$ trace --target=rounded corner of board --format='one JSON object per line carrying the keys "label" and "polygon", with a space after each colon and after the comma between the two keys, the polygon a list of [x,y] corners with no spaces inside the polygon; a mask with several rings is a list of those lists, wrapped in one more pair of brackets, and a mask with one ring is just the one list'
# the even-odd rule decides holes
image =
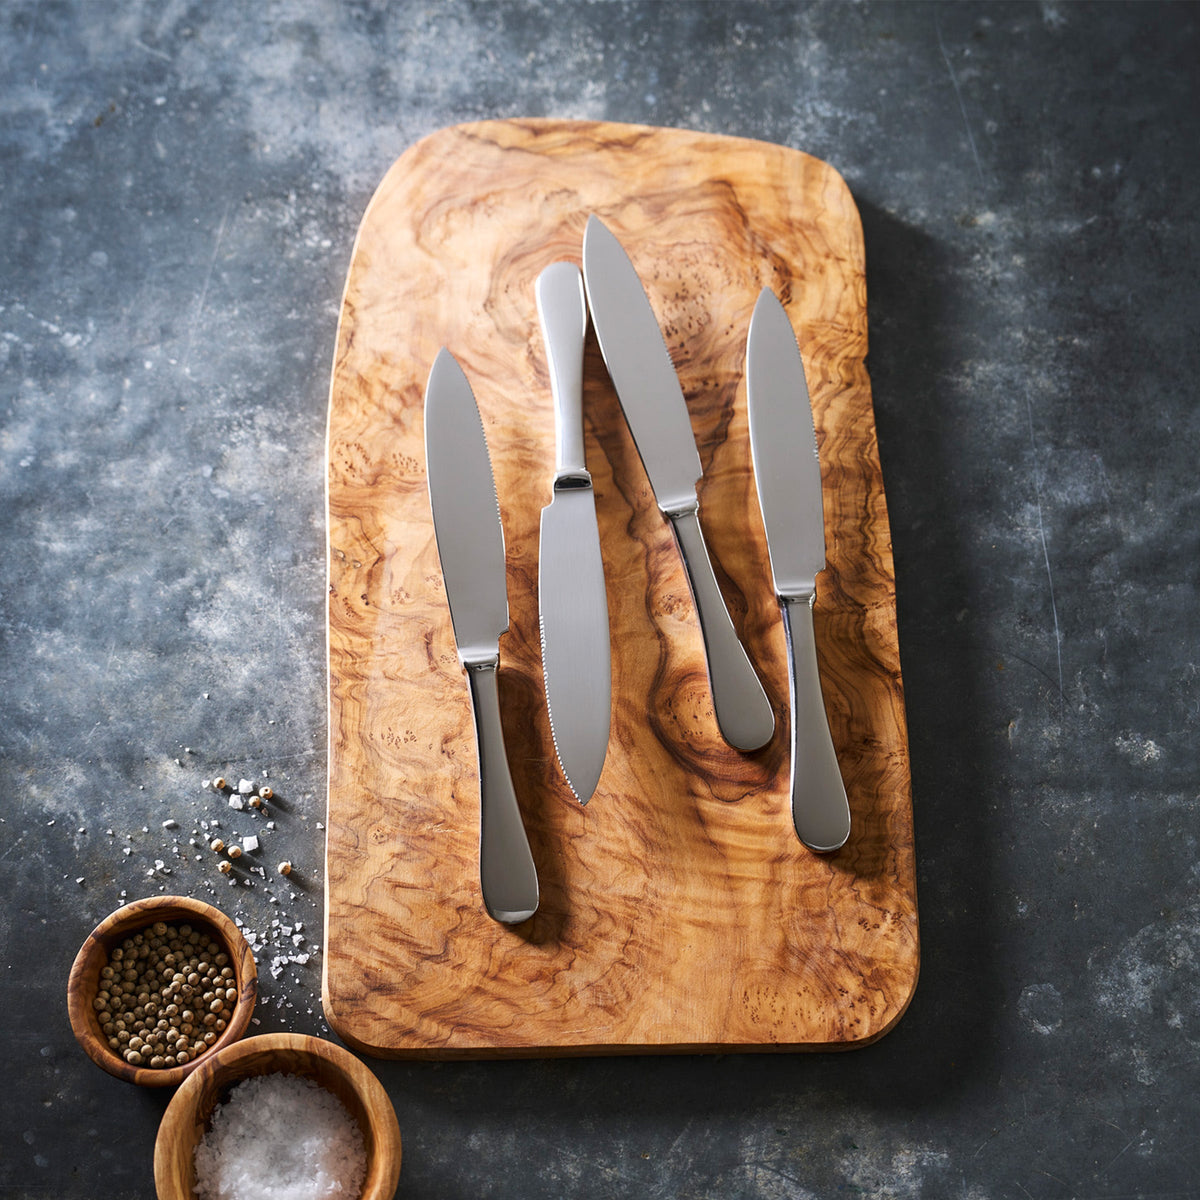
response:
{"label": "rounded corner of board", "polygon": [[898,1026],[904,1017],[915,995],[919,977],[919,955],[914,961],[911,973],[905,982],[906,990],[898,1000],[894,1011],[887,1018],[879,1028],[865,1032],[862,1037],[846,1042],[842,1048],[849,1050],[865,1048],[876,1043],[884,1038]]}

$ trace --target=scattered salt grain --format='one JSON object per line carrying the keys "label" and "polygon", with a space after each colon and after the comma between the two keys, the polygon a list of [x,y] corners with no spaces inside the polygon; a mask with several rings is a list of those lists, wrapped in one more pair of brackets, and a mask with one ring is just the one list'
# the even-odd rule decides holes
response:
{"label": "scattered salt grain", "polygon": [[298,1076],[275,1073],[249,1078],[233,1088],[226,1102],[215,1110],[211,1127],[195,1150],[196,1192],[200,1200],[326,1200],[330,1197],[358,1198],[367,1169],[362,1133],[338,1098],[311,1080]]}

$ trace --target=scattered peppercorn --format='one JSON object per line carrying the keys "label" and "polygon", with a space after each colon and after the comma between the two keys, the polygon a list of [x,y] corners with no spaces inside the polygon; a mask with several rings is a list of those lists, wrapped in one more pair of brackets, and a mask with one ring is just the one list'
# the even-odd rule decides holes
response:
{"label": "scattered peppercorn", "polygon": [[277,870],[279,874],[286,877],[290,875],[293,868],[290,861],[283,861],[278,864]]}
{"label": "scattered peppercorn", "polygon": [[218,837],[212,840],[210,844],[210,849],[215,852],[219,852],[224,849],[225,845],[224,841]]}
{"label": "scattered peppercorn", "polygon": [[274,795],[272,787],[264,786],[259,789],[258,795],[265,801],[272,799]]}
{"label": "scattered peppercorn", "polygon": [[[100,973],[99,990],[93,1003],[102,1032],[111,1049],[131,1065],[160,1069],[183,1065],[204,1053],[226,1026],[237,999],[229,957],[210,935],[188,924],[170,924],[160,921],[129,937],[113,949]],[[207,1015],[220,1014],[212,1024],[198,1019],[195,1009],[203,1007]]]}

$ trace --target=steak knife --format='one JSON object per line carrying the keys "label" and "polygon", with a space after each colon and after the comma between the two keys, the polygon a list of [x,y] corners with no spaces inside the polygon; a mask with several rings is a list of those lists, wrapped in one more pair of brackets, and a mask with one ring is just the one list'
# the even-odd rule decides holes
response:
{"label": "steak knife", "polygon": [[747,341],[748,412],[752,459],[767,540],[774,587],[782,610],[789,665],[791,712],[791,801],[794,826],[801,841],[815,852],[839,850],[850,834],[850,811],[822,697],[812,615],[817,576],[825,567],[825,537],[819,456],[810,399],[797,340],[785,309],[771,290],[764,287],[755,306]]}
{"label": "steak knife", "polygon": [[611,714],[611,669],[608,607],[591,475],[587,472],[582,417],[582,373],[587,314],[582,278],[574,263],[558,262],[546,268],[536,280],[535,293],[549,369],[556,427],[556,464],[552,501],[541,512],[538,589],[543,668],[552,735],[559,763],[576,798],[585,805],[597,786],[607,752]]}
{"label": "steak knife", "polygon": [[702,633],[716,720],[724,738],[738,750],[758,749],[770,739],[775,727],[772,707],[736,633],[715,576],[700,523],[696,485],[703,473],[680,383],[648,299],[631,262],[615,237],[594,214],[587,222],[583,247],[584,274],[587,297],[601,351],[661,511],[670,521],[688,577]]}
{"label": "steak knife", "polygon": [[498,693],[499,637],[508,627],[505,548],[496,490],[483,426],[469,382],[453,355],[444,347],[437,355],[427,383],[424,408],[427,479],[435,534],[458,656],[465,671],[471,698],[479,769],[481,826],[479,856],[480,883],[486,910],[498,922],[515,925],[532,917],[539,904],[539,884],[507,761]]}

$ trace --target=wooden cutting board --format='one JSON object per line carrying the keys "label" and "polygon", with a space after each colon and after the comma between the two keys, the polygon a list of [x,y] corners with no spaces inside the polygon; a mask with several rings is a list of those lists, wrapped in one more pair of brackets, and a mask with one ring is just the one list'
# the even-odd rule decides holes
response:
{"label": "wooden cutting board", "polygon": [[[328,1023],[351,1046],[379,1056],[454,1057],[840,1048],[874,1041],[901,1017],[915,986],[919,961],[910,776],[898,651],[891,545],[868,382],[864,253],[859,217],[845,183],[827,164],[792,149],[727,137],[601,122],[493,121],[450,128],[416,143],[391,167],[365,213],[353,252],[339,326],[328,423],[330,721],[324,1003]],[[671,529],[659,512],[592,335],[585,358],[586,445],[601,529],[612,635],[613,720],[609,754],[596,794],[585,808],[574,802],[554,756],[540,665],[537,599],[539,514],[550,499],[555,425],[533,290],[538,272],[557,259],[579,262],[584,224],[593,211],[620,237],[642,278],[680,375],[702,461],[701,518],[732,615],[777,711],[777,734],[761,752],[740,754],[721,741],[712,712],[700,633]],[[456,354],[475,390],[491,452],[507,547],[510,629],[501,642],[500,687],[509,760],[541,882],[542,908],[525,926],[504,927],[486,917],[478,887],[478,774],[467,686],[457,661],[430,517],[423,457],[423,390],[440,346]],[[800,846],[790,823],[787,662],[749,456],[743,363],[750,313],[762,285],[781,296],[797,329],[813,398],[821,455],[830,565],[819,579],[815,621],[826,705],[850,800],[854,830],[842,852],[819,858]]]}

